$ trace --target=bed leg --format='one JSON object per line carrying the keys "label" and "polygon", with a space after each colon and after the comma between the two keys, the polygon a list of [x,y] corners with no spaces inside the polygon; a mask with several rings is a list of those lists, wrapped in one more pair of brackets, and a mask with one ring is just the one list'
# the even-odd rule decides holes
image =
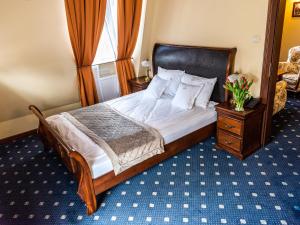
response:
{"label": "bed leg", "polygon": [[80,197],[85,203],[87,208],[87,214],[90,215],[94,213],[97,209],[97,203],[96,198],[93,181],[91,174],[90,169],[85,159],[78,152],[74,151],[73,151],[69,153],[70,158],[74,160],[73,161],[75,165],[75,169],[74,173],[77,178],[79,183],[78,187],[78,191],[77,193]]}

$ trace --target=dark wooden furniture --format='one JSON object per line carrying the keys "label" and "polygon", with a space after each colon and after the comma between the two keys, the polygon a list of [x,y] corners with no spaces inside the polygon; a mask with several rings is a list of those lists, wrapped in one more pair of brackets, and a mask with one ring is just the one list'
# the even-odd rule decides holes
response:
{"label": "dark wooden furniture", "polygon": [[[39,118],[39,126],[38,131],[45,145],[45,149],[53,147],[60,156],[70,172],[74,173],[78,181],[78,194],[86,204],[88,214],[91,214],[97,210],[97,206],[96,195],[100,194],[114,186],[172,156],[185,149],[214,134],[216,125],[215,123],[211,124],[170,143],[164,146],[165,152],[162,154],[154,156],[117,175],[112,171],[100,177],[93,179],[88,164],[82,155],[75,149],[71,149],[64,141],[59,134],[48,124],[40,110],[35,106],[32,105],[28,108]],[[221,102],[227,99],[227,93],[224,92],[222,85],[227,76],[232,73],[234,60],[236,49],[216,48],[171,45],[161,44],[156,44],[153,51],[153,68],[156,72],[159,65],[167,69],[181,69],[198,76],[213,77],[218,77],[218,82],[221,82],[216,87],[213,94],[214,101]]]}
{"label": "dark wooden furniture", "polygon": [[140,77],[134,78],[128,81],[130,86],[131,91],[132,93],[136,92],[141,91],[147,88],[150,82],[150,78],[149,80],[146,80],[147,77],[146,76],[142,76]]}
{"label": "dark wooden furniture", "polygon": [[231,105],[227,102],[219,104],[216,108],[218,114],[217,125],[217,147],[225,150],[229,152],[240,159],[243,159],[248,156],[256,150],[261,146],[261,134],[263,114],[265,108],[263,104],[259,104],[253,109],[247,109],[246,107],[244,112],[239,112],[235,111]]}
{"label": "dark wooden furniture", "polygon": [[261,79],[260,92],[260,96],[262,100],[262,103],[266,105],[263,122],[262,131],[262,144],[264,145],[268,143],[270,139],[271,135],[272,121],[275,90],[277,79],[277,71],[278,67],[281,44],[282,35],[285,13],[286,4],[286,0],[268,0],[268,10],[267,23],[265,35],[264,54],[263,66]]}

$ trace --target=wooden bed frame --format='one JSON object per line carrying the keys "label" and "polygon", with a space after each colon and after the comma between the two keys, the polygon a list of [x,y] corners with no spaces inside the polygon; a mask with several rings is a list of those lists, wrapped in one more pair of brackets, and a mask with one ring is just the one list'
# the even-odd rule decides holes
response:
{"label": "wooden bed frame", "polygon": [[[97,209],[97,205],[96,196],[124,181],[155,165],[164,160],[196,144],[215,133],[216,123],[211,124],[185,136],[175,141],[164,146],[166,152],[154,156],[130,168],[116,176],[113,171],[95,179],[92,178],[91,172],[88,164],[82,155],[76,149],[72,149],[66,144],[61,136],[53,129],[52,129],[39,109],[35,105],[30,105],[29,108],[39,119],[39,126],[38,131],[44,144],[46,150],[54,148],[70,172],[74,174],[78,181],[78,194],[85,203],[87,208],[87,214],[93,214]],[[232,71],[234,64],[236,49],[199,47],[191,46],[184,46],[161,44],[155,44],[153,52],[153,69],[156,73],[158,65],[168,69],[180,69],[192,74],[208,77],[216,77],[217,72],[224,71],[219,76],[221,84],[219,84],[214,92],[212,100],[220,102],[227,100],[228,97],[222,86],[226,78]],[[223,66],[215,66],[221,59]],[[218,70],[214,71],[215,67],[219,67]]]}

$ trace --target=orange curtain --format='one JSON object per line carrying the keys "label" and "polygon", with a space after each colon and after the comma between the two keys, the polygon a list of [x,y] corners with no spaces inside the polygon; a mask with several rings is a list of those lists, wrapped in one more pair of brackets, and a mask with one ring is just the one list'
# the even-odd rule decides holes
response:
{"label": "orange curtain", "polygon": [[77,66],[77,71],[79,83],[79,88],[81,103],[83,107],[100,102],[98,100],[96,87],[92,71],[91,65],[94,59],[104,24],[106,8],[106,0],[65,0],[65,4],[68,26],[70,38],[76,62]]}
{"label": "orange curtain", "polygon": [[118,0],[117,20],[118,22],[118,55],[116,65],[120,86],[122,96],[131,93],[128,85],[128,80],[129,80],[135,77],[134,67],[132,63],[131,59],[136,43],[138,35],[141,14],[142,8],[142,0]]}

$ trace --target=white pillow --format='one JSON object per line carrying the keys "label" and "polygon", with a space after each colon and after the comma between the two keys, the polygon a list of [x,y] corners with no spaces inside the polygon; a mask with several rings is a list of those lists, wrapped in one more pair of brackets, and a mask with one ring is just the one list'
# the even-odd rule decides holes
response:
{"label": "white pillow", "polygon": [[201,86],[201,85],[205,84],[204,86],[197,97],[195,101],[195,105],[199,107],[206,108],[207,108],[208,104],[214,88],[217,78],[208,78],[200,77],[188,74],[185,73],[181,80],[184,83],[191,85]]}
{"label": "white pillow", "polygon": [[165,91],[166,94],[173,96],[175,95],[178,87],[180,83],[181,79],[184,74],[184,71],[178,70],[169,70],[159,67],[158,66],[158,71],[157,75],[161,78],[170,81],[166,90]]}
{"label": "white pillow", "polygon": [[199,93],[204,86],[204,84],[201,86],[187,85],[189,84],[180,83],[175,96],[172,101],[172,105],[176,106],[185,110],[187,110],[192,109],[196,98],[199,94]]}
{"label": "white pillow", "polygon": [[154,76],[154,77],[147,88],[144,93],[144,97],[148,97],[157,99],[160,98],[163,93],[166,89],[169,81],[167,80],[162,79],[158,76]]}

